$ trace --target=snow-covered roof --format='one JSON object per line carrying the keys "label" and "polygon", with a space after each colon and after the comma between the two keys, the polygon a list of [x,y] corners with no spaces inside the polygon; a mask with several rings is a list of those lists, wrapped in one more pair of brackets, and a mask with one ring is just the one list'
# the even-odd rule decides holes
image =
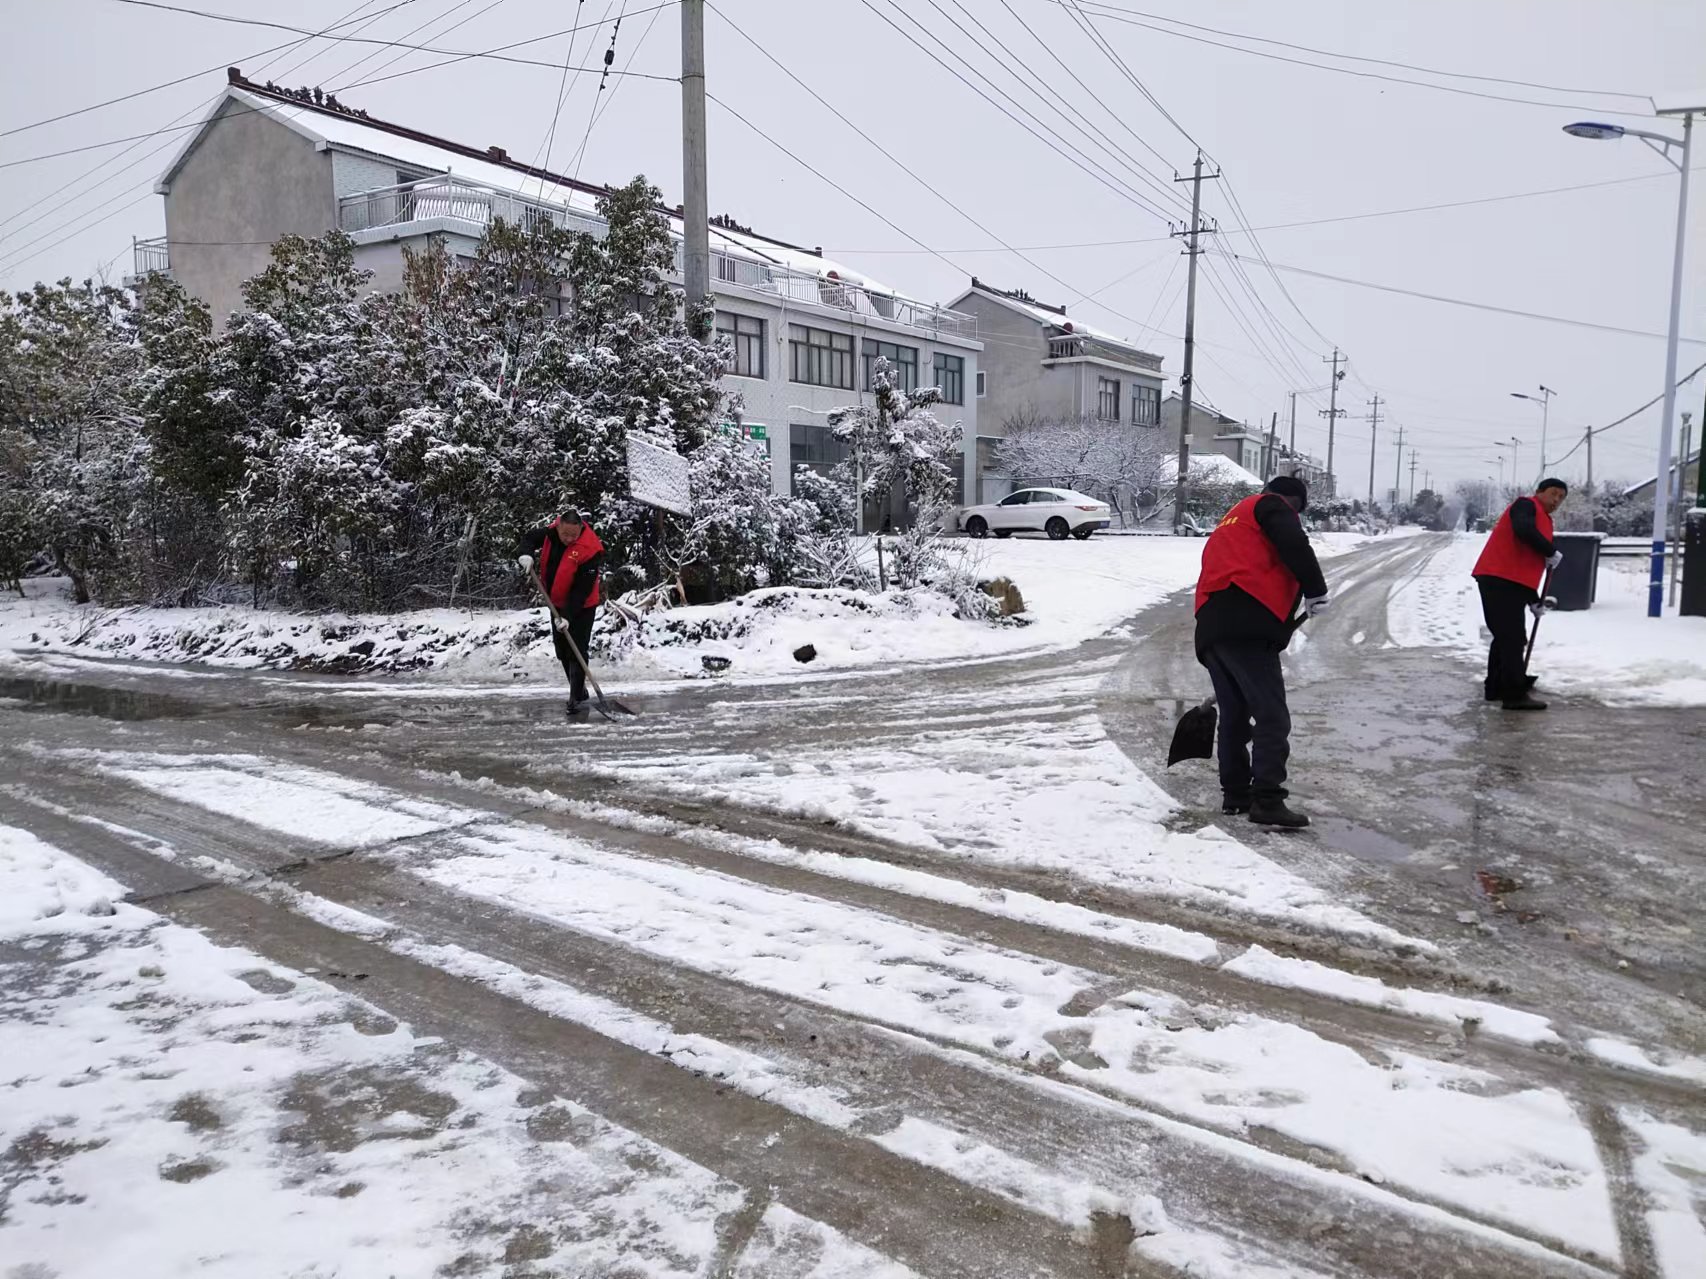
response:
{"label": "snow-covered roof", "polygon": [[[1190,468],[1193,478],[1205,482],[1249,485],[1260,489],[1265,483],[1259,476],[1243,467],[1233,459],[1219,453],[1193,453],[1190,457]],[[1177,453],[1167,456],[1163,466],[1164,472],[1171,474],[1177,465]]]}
{"label": "snow-covered roof", "polygon": [[[1655,475],[1628,487],[1623,490],[1623,496],[1630,496],[1654,488],[1656,479]],[[1681,460],[1680,465],[1685,468],[1699,463],[1701,456],[1701,451],[1697,449],[1689,453],[1687,457]],[[1677,460],[1673,458],[1667,474],[1674,476],[1679,464]]]}
{"label": "snow-covered roof", "polygon": [[[162,194],[212,121],[230,101],[247,110],[265,114],[320,147],[358,152],[436,174],[442,174],[529,200],[596,216],[598,189],[517,161],[502,152],[495,154],[444,140],[434,141],[419,131],[357,115],[350,111],[285,100],[233,81],[177,151],[155,187]],[[711,238],[715,246],[760,261],[823,278],[833,274],[838,280],[882,294],[904,297],[899,291],[844,263],[750,232],[743,233],[712,225]],[[682,217],[670,213],[671,233],[682,235]]]}
{"label": "snow-covered roof", "polygon": [[1044,325],[1089,337],[1100,343],[1120,347],[1159,363],[1161,357],[1140,347],[1130,340],[1092,326],[1079,319],[1067,315],[1064,308],[1057,309],[1038,303],[1017,298],[983,284],[974,278],[972,285],[950,305],[957,308],[966,298],[975,296],[994,302]]}

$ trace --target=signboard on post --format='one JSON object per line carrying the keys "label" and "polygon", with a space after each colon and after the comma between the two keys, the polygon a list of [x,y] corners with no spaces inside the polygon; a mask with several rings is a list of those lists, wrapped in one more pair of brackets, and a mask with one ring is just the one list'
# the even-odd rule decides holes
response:
{"label": "signboard on post", "polygon": [[688,459],[674,450],[649,443],[630,435],[627,441],[627,466],[631,495],[636,501],[687,518],[692,512],[689,476],[690,468]]}

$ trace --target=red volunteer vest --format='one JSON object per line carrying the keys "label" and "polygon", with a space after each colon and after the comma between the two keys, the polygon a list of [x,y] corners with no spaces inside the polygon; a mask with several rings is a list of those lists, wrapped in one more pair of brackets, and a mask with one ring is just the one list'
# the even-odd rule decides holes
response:
{"label": "red volunteer vest", "polygon": [[[1472,571],[1473,576],[1491,576],[1506,579],[1538,591],[1544,576],[1545,557],[1518,539],[1511,525],[1510,510],[1508,506],[1495,525]],[[1535,520],[1538,531],[1549,540],[1553,537],[1553,526],[1550,514],[1535,500]]]}
{"label": "red volunteer vest", "polygon": [[[581,564],[603,550],[603,544],[589,525],[583,524],[581,533],[574,543],[565,548],[556,532],[558,523],[554,521],[541,547],[539,567],[540,579],[546,586],[554,606],[560,610],[566,607],[571,586],[576,572]],[[601,603],[601,581],[596,577],[586,602],[588,608]]]}
{"label": "red volunteer vest", "polygon": [[1289,620],[1297,601],[1301,583],[1282,561],[1255,518],[1255,506],[1263,493],[1241,500],[1223,517],[1205,544],[1195,603],[1198,611],[1211,595],[1234,585],[1259,601],[1281,621]]}

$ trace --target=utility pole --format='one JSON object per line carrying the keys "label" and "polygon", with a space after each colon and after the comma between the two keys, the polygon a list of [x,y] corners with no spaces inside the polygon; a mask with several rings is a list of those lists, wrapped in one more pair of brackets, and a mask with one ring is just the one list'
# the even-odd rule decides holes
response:
{"label": "utility pole", "polygon": [[682,124],[684,171],[683,196],[683,271],[685,290],[685,308],[691,334],[702,341],[710,338],[714,319],[707,308],[710,292],[710,257],[708,215],[706,108],[704,48],[704,0],[681,0],[682,34]]}
{"label": "utility pole", "polygon": [[1586,459],[1586,485],[1590,502],[1593,496],[1593,440],[1594,432],[1591,426],[1585,429]]}
{"label": "utility pole", "polygon": [[[1192,178],[1174,177],[1175,183],[1190,181],[1193,188],[1189,228],[1182,231],[1170,230],[1170,235],[1188,237],[1188,246],[1184,251],[1188,258],[1187,308],[1184,337],[1183,369],[1181,379],[1181,415],[1178,444],[1174,529],[1176,534],[1183,532],[1187,501],[1190,434],[1193,401],[1194,333],[1197,274],[1197,259],[1203,250],[1199,248],[1199,235],[1205,232],[1212,234],[1214,229],[1203,226],[1200,218],[1203,158],[1199,149],[1194,163]],[[1210,180],[1218,179],[1219,174],[1212,174]]]}
{"label": "utility pole", "polygon": [[1346,373],[1337,367],[1346,359],[1335,347],[1330,360],[1324,361],[1332,364],[1333,370],[1330,386],[1330,406],[1328,410],[1321,411],[1321,415],[1328,417],[1329,423],[1328,449],[1326,463],[1326,474],[1331,489],[1336,497],[1336,477],[1334,471],[1334,455],[1336,418],[1345,415],[1345,411],[1338,408],[1336,400],[1338,385]]}
{"label": "utility pole", "polygon": [[1266,448],[1264,452],[1264,459],[1262,476],[1264,483],[1273,478],[1275,467],[1275,460],[1277,421],[1277,410],[1271,416]]}
{"label": "utility pole", "polygon": [[1401,482],[1402,460],[1404,428],[1399,426],[1397,432],[1397,441],[1395,451],[1395,473],[1393,493],[1394,507],[1398,502],[1398,497],[1401,491]]}
{"label": "utility pole", "polygon": [[1410,465],[1410,505],[1414,505],[1416,492],[1415,477],[1418,461],[1416,448],[1412,447]]}
{"label": "utility pole", "polygon": [[1295,462],[1297,445],[1296,436],[1296,407],[1297,391],[1290,391],[1290,423],[1289,450]]}
{"label": "utility pole", "polygon": [[1683,513],[1686,508],[1686,472],[1688,455],[1691,443],[1691,412],[1684,409],[1681,413],[1681,448],[1677,457],[1675,507],[1672,518],[1670,545],[1670,604],[1674,608],[1677,602],[1678,569],[1682,554],[1681,538],[1684,524]]}
{"label": "utility pole", "polygon": [[1380,398],[1377,393],[1369,403],[1371,407],[1371,413],[1368,419],[1371,425],[1369,481],[1369,516],[1372,521],[1375,505],[1375,469],[1378,425],[1379,425]]}

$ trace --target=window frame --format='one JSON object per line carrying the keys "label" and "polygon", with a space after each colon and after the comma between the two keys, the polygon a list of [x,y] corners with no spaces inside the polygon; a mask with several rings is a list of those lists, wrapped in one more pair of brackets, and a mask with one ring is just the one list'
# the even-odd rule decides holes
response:
{"label": "window frame", "polygon": [[[1133,381],[1131,388],[1131,421],[1134,426],[1159,426],[1161,421],[1160,409],[1161,399],[1161,390],[1157,387],[1151,387],[1139,382]],[[1139,408],[1143,403],[1152,406],[1152,414],[1148,420],[1140,419]]]}
{"label": "window frame", "polygon": [[[1120,379],[1098,376],[1096,414],[1097,420],[1103,421],[1120,422],[1120,398],[1121,384]],[[1110,400],[1112,412],[1108,412]]]}
{"label": "window frame", "polygon": [[[941,391],[943,404],[964,405],[964,379],[965,357],[948,352],[937,352],[933,354],[932,375],[936,386]],[[953,390],[949,391],[950,379]]]}
{"label": "window frame", "polygon": [[980,399],[987,397],[987,371],[979,368],[975,373],[975,398]]}
{"label": "window frame", "polygon": [[853,335],[798,323],[790,323],[790,382],[843,390],[854,390],[854,363],[856,352]]}
{"label": "window frame", "polygon": [[[716,316],[716,332],[730,340],[730,360],[723,370],[726,375],[764,380],[767,376],[767,336],[768,322],[762,317],[751,316],[738,312],[718,309]],[[748,355],[756,353],[756,372],[744,371],[740,367],[743,347]],[[756,332],[742,332],[739,327],[742,322],[756,326]],[[734,322],[734,328],[727,330],[723,328],[725,317]]]}
{"label": "window frame", "polygon": [[[919,373],[919,347],[867,337],[861,338],[860,349],[862,372],[862,389],[871,391],[875,359],[886,358],[897,371],[897,388],[905,393],[917,390]],[[910,360],[901,358],[901,353],[910,353]]]}

